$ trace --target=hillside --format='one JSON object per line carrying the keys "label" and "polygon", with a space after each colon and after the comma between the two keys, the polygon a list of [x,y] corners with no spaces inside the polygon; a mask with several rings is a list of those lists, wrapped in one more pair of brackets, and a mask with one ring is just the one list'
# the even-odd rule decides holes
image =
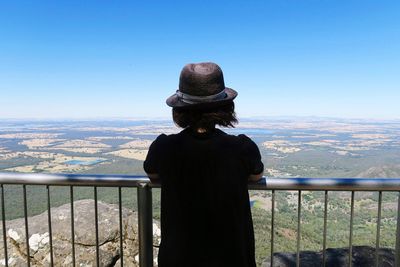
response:
{"label": "hillside", "polygon": [[359,173],[356,177],[359,178],[400,178],[400,165],[384,165],[380,166],[377,166],[369,168],[368,169],[364,171]]}

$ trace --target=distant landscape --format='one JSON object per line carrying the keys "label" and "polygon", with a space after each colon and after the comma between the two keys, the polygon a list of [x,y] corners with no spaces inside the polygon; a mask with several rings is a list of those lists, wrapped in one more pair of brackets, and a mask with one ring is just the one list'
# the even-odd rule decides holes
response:
{"label": "distant landscape", "polygon": [[[266,169],[264,175],[269,179],[276,177],[380,177],[389,178],[400,177],[400,121],[358,120],[323,118],[261,118],[257,119],[243,119],[235,129],[225,129],[230,134],[245,134],[252,138],[259,146]],[[171,121],[151,120],[59,121],[46,121],[2,120],[0,124],[0,172],[90,173],[144,174],[142,165],[150,144],[161,133],[172,134],[180,131]],[[297,192],[280,191],[276,193],[275,251],[296,251]],[[323,212],[323,192],[302,192],[301,250],[322,250]],[[378,194],[369,192],[356,192],[353,244],[375,246],[377,207]],[[350,192],[330,192],[328,210],[328,247],[348,247],[350,202]],[[251,191],[252,209],[256,235],[257,259],[259,263],[270,254],[270,243],[271,193],[267,191]],[[381,246],[394,248],[397,210],[397,192],[388,192],[383,194],[381,237]],[[5,186],[6,220],[23,217],[21,186]],[[45,186],[28,186],[28,196],[30,215],[38,214],[46,210]],[[51,189],[52,206],[58,206],[69,201],[69,188],[54,185]],[[117,203],[117,188],[99,188],[99,200],[111,203]],[[123,188],[123,205],[136,210],[136,191],[131,188]],[[75,188],[75,199],[93,198],[93,189],[86,188]],[[159,219],[159,190],[154,190],[154,217]]]}

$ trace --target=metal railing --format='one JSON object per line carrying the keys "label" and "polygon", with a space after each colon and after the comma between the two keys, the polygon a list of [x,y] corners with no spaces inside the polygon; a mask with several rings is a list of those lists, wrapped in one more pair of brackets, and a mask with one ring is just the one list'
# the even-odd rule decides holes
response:
{"label": "metal railing", "polygon": [[[137,187],[138,209],[139,261],[140,267],[148,267],[153,266],[152,188],[157,188],[161,185],[152,183],[144,176],[120,175],[96,175],[74,174],[45,174],[0,173],[2,223],[5,261],[5,266],[8,266],[5,207],[4,202],[4,185],[23,185],[23,197],[27,258],[27,266],[30,266],[29,245],[29,233],[26,185],[45,185],[47,190],[47,205],[50,253],[50,264],[53,265],[54,260],[52,240],[50,186],[70,186],[71,222],[71,243],[73,266],[75,265],[74,216],[74,202],[73,191],[75,186],[92,186],[94,190],[96,250],[96,262],[98,267],[100,262],[99,247],[99,237],[97,203],[97,187],[117,187],[119,200],[119,233],[121,265],[123,267],[122,224],[122,214],[121,187]],[[297,213],[297,236],[296,265],[300,266],[301,199],[303,190],[312,191],[324,191],[323,255],[323,267],[326,263],[326,257],[325,252],[326,248],[328,191],[351,191],[349,238],[349,253],[348,264],[352,266],[353,227],[354,209],[354,191],[379,191],[375,259],[378,267],[378,254],[380,239],[382,196],[382,191],[392,191],[399,192],[398,203],[395,254],[395,266],[400,266],[400,178],[393,179],[377,178],[278,178],[269,179],[264,177],[260,182],[248,184],[249,190],[268,190],[272,192],[271,205],[271,267],[273,263],[275,216],[275,195],[277,190],[298,190]]]}

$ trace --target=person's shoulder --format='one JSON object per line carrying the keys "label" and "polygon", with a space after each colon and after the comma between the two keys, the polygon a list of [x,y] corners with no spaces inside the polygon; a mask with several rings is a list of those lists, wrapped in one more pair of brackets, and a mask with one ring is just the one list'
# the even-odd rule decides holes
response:
{"label": "person's shoulder", "polygon": [[244,134],[240,134],[237,136],[241,142],[253,142],[251,138]]}
{"label": "person's shoulder", "polygon": [[227,139],[241,143],[253,142],[247,135],[243,134],[235,135],[226,133],[222,131],[222,136]]}
{"label": "person's shoulder", "polygon": [[155,140],[153,140],[152,144],[151,142],[150,148],[152,148],[160,146],[165,143],[165,142],[168,137],[169,136],[163,133],[158,136],[157,136]]}
{"label": "person's shoulder", "polygon": [[187,129],[183,129],[182,131],[175,133],[167,134],[163,133],[159,135],[156,139],[157,140],[166,140],[171,139],[178,138],[182,135],[187,131]]}
{"label": "person's shoulder", "polygon": [[224,131],[220,129],[215,129],[216,136],[221,139],[223,140],[227,140],[235,142],[236,141],[238,141],[238,136],[231,134],[227,133]]}
{"label": "person's shoulder", "polygon": [[241,146],[239,147],[241,147],[250,145],[255,143],[249,138],[249,137],[244,134],[241,134],[237,135],[231,134],[221,131],[220,135],[221,139],[227,142],[231,145]]}
{"label": "person's shoulder", "polygon": [[240,145],[246,149],[250,147],[250,148],[254,148],[258,146],[257,145],[251,138],[244,134],[240,134],[237,136],[239,141]]}
{"label": "person's shoulder", "polygon": [[168,135],[167,135],[163,133],[158,136],[157,137],[154,141],[155,142],[161,142],[167,139],[168,137]]}
{"label": "person's shoulder", "polygon": [[182,136],[182,132],[184,131],[182,131],[178,133],[169,134],[165,134],[163,133],[158,136],[157,137],[153,142],[153,144],[159,145],[163,146],[162,145],[170,144],[168,143],[174,142],[174,140],[180,139]]}

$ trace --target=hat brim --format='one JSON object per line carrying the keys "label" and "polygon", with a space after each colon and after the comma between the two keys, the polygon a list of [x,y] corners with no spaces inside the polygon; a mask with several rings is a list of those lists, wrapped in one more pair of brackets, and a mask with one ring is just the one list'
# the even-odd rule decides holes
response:
{"label": "hat brim", "polygon": [[226,104],[236,98],[236,97],[238,93],[234,90],[226,87],[224,90],[226,94],[225,98],[217,100],[206,102],[197,103],[191,104],[185,102],[180,99],[176,93],[168,98],[166,101],[166,104],[171,107],[176,108],[208,108],[220,106]]}

